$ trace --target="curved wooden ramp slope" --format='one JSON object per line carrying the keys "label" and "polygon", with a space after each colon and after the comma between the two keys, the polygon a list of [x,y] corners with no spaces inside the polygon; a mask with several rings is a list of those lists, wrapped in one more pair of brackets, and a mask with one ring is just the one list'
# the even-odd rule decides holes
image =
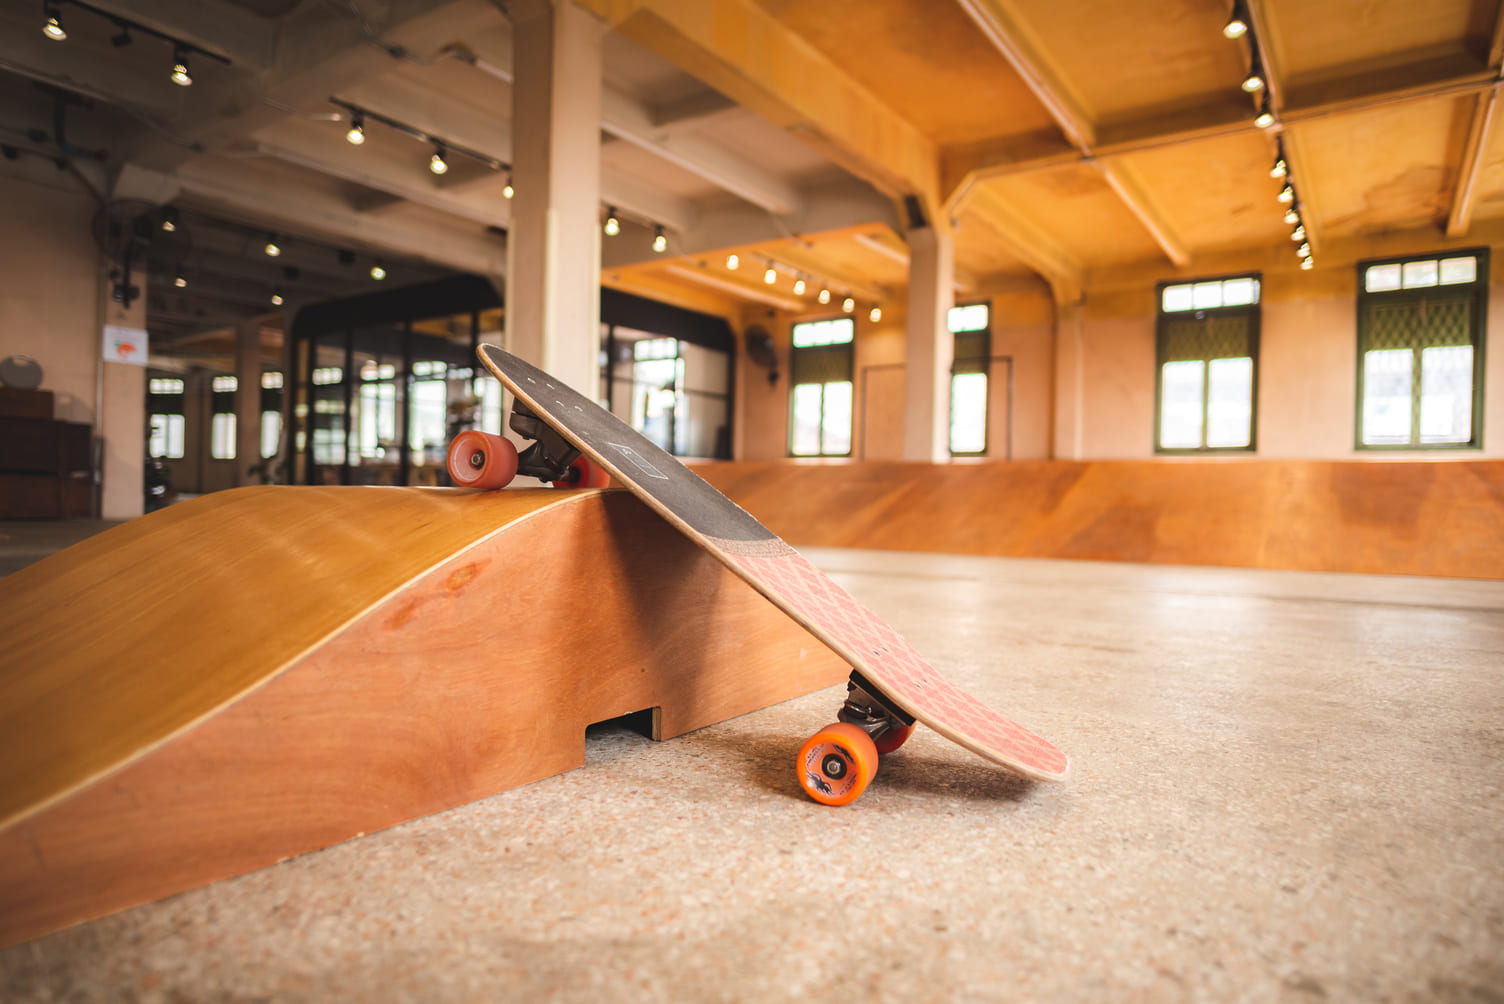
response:
{"label": "curved wooden ramp slope", "polygon": [[996,555],[1504,579],[1504,461],[1333,461],[1196,460],[974,463],[737,462],[701,465],[697,472],[792,544]]}
{"label": "curved wooden ramp slope", "polygon": [[471,494],[451,490],[269,487],[220,493],[127,523],[0,581],[0,944],[21,940],[582,766],[586,726],[652,708],[654,738],[667,738],[841,681],[848,669],[815,639],[627,493],[540,489]]}

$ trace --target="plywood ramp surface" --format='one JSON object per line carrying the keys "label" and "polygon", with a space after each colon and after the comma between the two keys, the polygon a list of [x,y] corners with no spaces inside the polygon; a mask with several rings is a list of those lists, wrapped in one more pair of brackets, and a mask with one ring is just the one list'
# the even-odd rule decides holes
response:
{"label": "plywood ramp surface", "polygon": [[976,463],[744,462],[701,465],[696,471],[795,546],[840,546],[976,554],[1504,579],[1504,461],[1281,461],[1196,459],[1192,460]]}
{"label": "plywood ramp surface", "polygon": [[7,943],[257,867],[583,765],[585,727],[594,722],[652,708],[654,737],[666,738],[839,682],[848,668],[801,628],[631,496],[621,492],[511,491],[473,494],[449,490],[276,487],[221,493],[126,524],[0,581],[0,771],[8,824],[0,832],[0,943]]}

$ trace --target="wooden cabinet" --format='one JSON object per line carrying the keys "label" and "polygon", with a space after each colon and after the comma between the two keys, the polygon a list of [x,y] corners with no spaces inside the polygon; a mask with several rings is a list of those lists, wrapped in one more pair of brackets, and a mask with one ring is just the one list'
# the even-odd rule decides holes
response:
{"label": "wooden cabinet", "polygon": [[86,517],[90,514],[91,427],[86,424],[60,421],[49,418],[0,415],[0,518],[53,518]]}

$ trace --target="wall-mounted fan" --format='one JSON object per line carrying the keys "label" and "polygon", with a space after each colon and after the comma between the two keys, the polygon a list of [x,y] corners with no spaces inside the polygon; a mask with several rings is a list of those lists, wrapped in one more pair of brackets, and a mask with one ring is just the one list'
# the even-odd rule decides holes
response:
{"label": "wall-mounted fan", "polygon": [[132,267],[143,261],[152,239],[152,215],[155,209],[152,203],[137,199],[121,199],[109,203],[97,212],[92,222],[93,236],[111,264],[112,298],[127,308],[139,296],[141,287],[132,283]]}
{"label": "wall-mounted fan", "polygon": [[770,385],[775,385],[779,379],[778,359],[772,337],[766,329],[759,325],[751,325],[744,333],[744,343],[748,357],[755,364],[769,370],[768,378]]}

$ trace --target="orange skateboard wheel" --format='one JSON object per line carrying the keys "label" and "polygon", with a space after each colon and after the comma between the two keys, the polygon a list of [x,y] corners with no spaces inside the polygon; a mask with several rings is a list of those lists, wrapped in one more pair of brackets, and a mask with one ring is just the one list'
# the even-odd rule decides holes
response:
{"label": "orange skateboard wheel", "polygon": [[610,474],[590,458],[582,455],[572,463],[564,478],[552,482],[554,487],[565,488],[604,488],[610,484]]}
{"label": "orange skateboard wheel", "polygon": [[875,774],[878,766],[878,751],[870,736],[855,725],[839,722],[822,729],[803,744],[796,763],[800,785],[811,798],[826,805],[839,806],[848,804],[861,795]]}
{"label": "orange skateboard wheel", "polygon": [[474,430],[460,432],[451,442],[446,457],[448,473],[456,486],[465,488],[496,489],[504,487],[512,481],[518,471],[519,457],[515,445],[502,436]]}
{"label": "orange skateboard wheel", "polygon": [[880,755],[885,755],[894,752],[904,744],[913,733],[915,726],[911,724],[906,726],[895,726],[875,740],[875,748]]}

